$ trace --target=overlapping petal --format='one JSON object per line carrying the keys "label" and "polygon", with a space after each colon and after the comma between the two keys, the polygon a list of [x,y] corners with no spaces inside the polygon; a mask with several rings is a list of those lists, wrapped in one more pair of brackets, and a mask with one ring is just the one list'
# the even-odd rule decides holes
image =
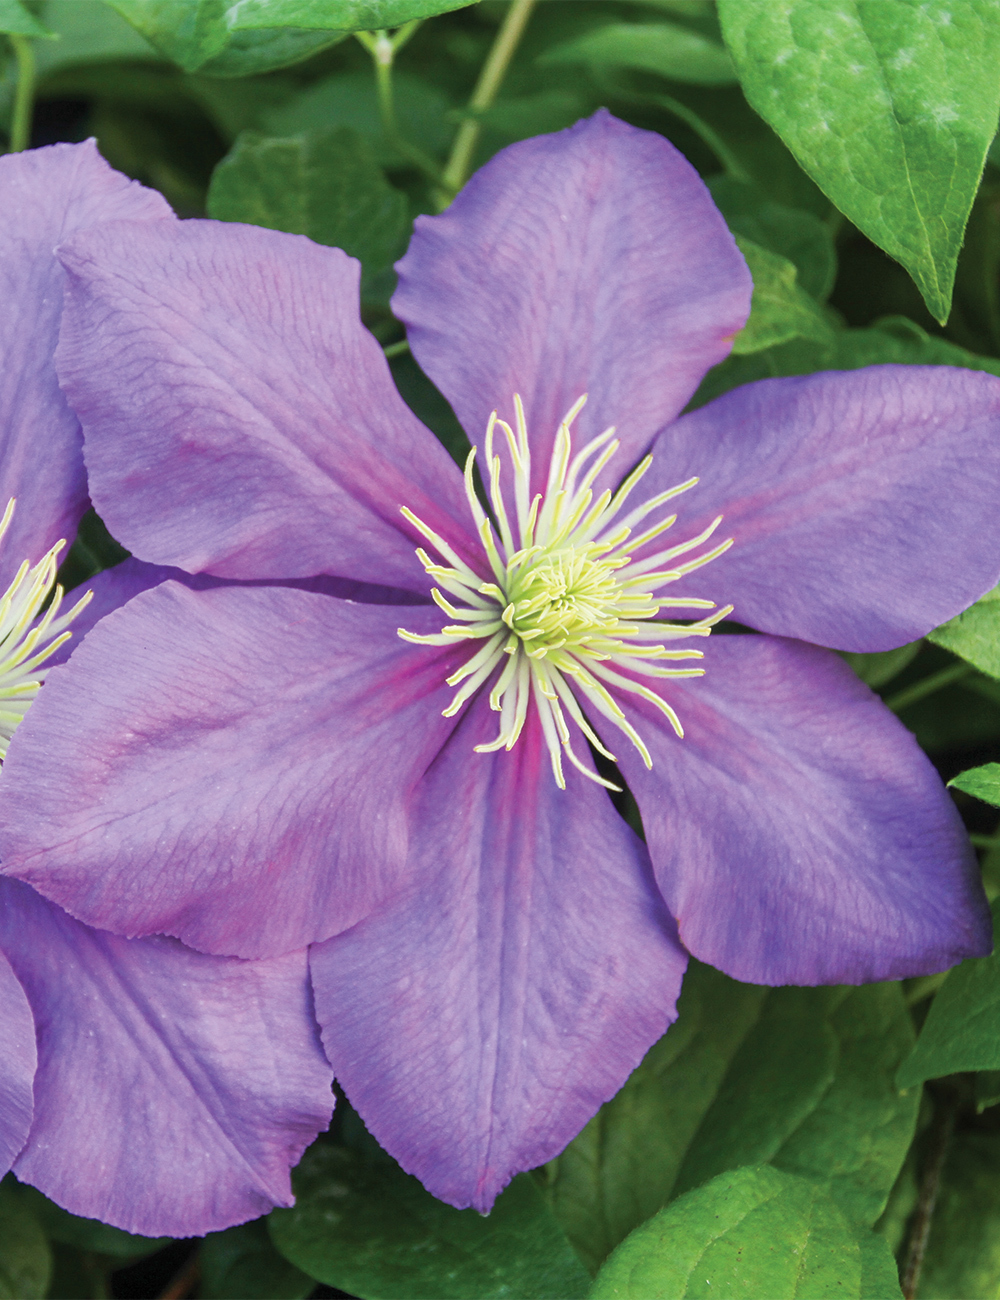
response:
{"label": "overlapping petal", "polygon": [[7,959],[0,953],[0,1178],[8,1172],[28,1137],[33,1111],[33,1083],[37,1062],[34,1020],[24,991]]}
{"label": "overlapping petal", "polygon": [[[48,682],[18,733],[4,772],[2,862],[5,873],[24,879],[85,922],[126,934],[170,933],[204,951],[259,957],[295,949],[354,925],[408,877],[405,800],[455,724],[440,714],[454,692],[443,681],[456,662],[453,649],[418,651],[398,638],[399,608],[358,604],[285,588],[221,588],[197,593],[170,581],[142,594],[99,624]],[[416,631],[438,630],[443,619],[434,606],[406,609],[406,624]]]}
{"label": "overlapping petal", "polygon": [[747,635],[714,637],[706,655],[706,676],[689,684],[672,683],[666,692],[686,727],[680,741],[655,709],[625,695],[653,758],[652,772],[626,744],[616,745],[619,761],[640,808],[656,876],[685,946],[697,957],[746,982],[771,984],[861,983],[929,973],[989,952],[993,934],[974,856],[958,814],[933,768],[907,731],[836,655],[805,644],[772,637]]}
{"label": "overlapping petal", "polygon": [[428,604],[426,599],[412,592],[323,575],[282,581],[254,580],[243,583],[218,578],[206,573],[190,573],[172,566],[149,564],[132,557],[100,572],[72,592],[68,598],[73,603],[86,591],[92,593],[90,601],[73,621],[71,639],[60,646],[46,661],[47,665],[56,665],[67,661],[84,636],[103,618],[139,593],[173,580],[195,591],[211,590],[220,587],[282,587],[313,592],[367,604],[401,605]]}
{"label": "overlapping petal", "polygon": [[399,513],[404,505],[465,548],[467,510],[459,471],[443,448],[406,407],[394,388],[381,348],[358,320],[358,264],[337,249],[321,247],[303,237],[236,224],[188,221],[145,228],[124,222],[86,233],[60,250],[71,281],[58,356],[60,379],[85,429],[91,497],[113,533],[142,560],[233,578],[293,578],[325,573],[426,593],[426,580],[412,550],[421,539]]}
{"label": "overlapping petal", "polygon": [[748,314],[752,287],[748,270],[705,186],[680,153],[661,136],[631,127],[602,111],[566,131],[525,140],[502,151],[478,171],[443,215],[418,219],[408,252],[398,265],[400,284],[392,308],[405,321],[414,356],[452,404],[472,441],[478,443],[494,406],[510,419],[515,391],[525,400],[537,486],[542,487],[558,423],[583,392],[591,395],[578,426],[583,439],[616,424],[622,443],[621,465],[635,461],[659,429],[680,412],[708,368],[724,358]]}
{"label": "overlapping petal", "polygon": [[[650,774],[617,729],[606,735],[643,810],[649,854],[599,789],[573,768],[559,791],[535,711],[511,753],[475,754],[499,725],[480,692],[458,723],[440,716],[453,691],[444,680],[472,651],[408,646],[395,631],[438,632],[439,610],[353,602],[427,601],[406,505],[485,573],[455,465],[395,395],[379,348],[357,321],[357,266],[338,252],[277,232],[217,223],[119,221],[78,234],[63,247],[71,286],[59,357],[61,379],[85,426],[94,499],[115,533],[141,557],[100,578],[95,613],[112,610],[49,680],[14,742],[4,774],[1,849],[13,969],[38,1017],[42,1050],[35,1127],[16,1170],[72,1209],[142,1231],[205,1231],[287,1200],[287,1166],[321,1122],[316,1044],[308,1034],[300,955],[272,959],[314,941],[312,972],[326,1053],[373,1134],[437,1196],[485,1210],[512,1174],[554,1156],[620,1084],[671,1020],[688,949],[740,979],[766,983],[856,982],[926,973],[988,950],[990,924],[960,820],[915,742],[835,656],[771,636],[713,638],[703,679],[663,688],[688,729],[681,742],[651,707],[620,694],[654,756]],[[625,444],[616,475],[676,416],[706,369],[724,356],[750,305],[748,272],[698,176],[665,140],[599,114],[569,131],[512,146],[483,168],[445,215],[419,221],[395,301],[416,355],[478,441],[491,409],[525,397],[537,487],[542,486],[558,420],[587,391],[576,444],[614,422]],[[646,495],[700,474],[681,511],[686,539],[722,512],[734,549],[665,594],[713,596],[754,626],[862,650],[898,644],[954,613],[997,579],[1000,539],[993,517],[1000,381],[962,372],[892,368],[755,385],[679,421],[660,436]],[[130,940],[88,928],[54,906],[120,935],[173,935],[206,952],[270,958],[261,964],[210,958],[163,937]],[[109,1118],[137,1095],[147,1104],[108,1140]],[[172,1128],[188,1186],[165,1166]],[[124,1060],[120,1079],[96,1077],[104,1059]],[[74,1095],[70,1074],[87,1082],[95,1102]],[[150,1167],[168,1199],[150,1200]]]}
{"label": "overlapping petal", "polygon": [[262,963],[207,957],[164,937],[129,941],[82,925],[18,881],[0,883],[0,941],[29,997],[38,1027],[39,1056],[34,1124],[14,1171],[70,1211],[142,1234],[185,1236],[220,1229],[292,1202],[288,1170],[328,1121],[332,1110],[331,1076],[312,1018],[304,951]]}
{"label": "overlapping petal", "polygon": [[735,607],[734,618],[756,628],[846,650],[877,651],[912,641],[964,609],[1000,578],[1000,378],[951,367],[887,366],[762,381],[735,390],[679,420],[656,441],[653,465],[641,488],[649,495],[699,474],[701,483],[677,503],[684,535],[696,535],[719,514],[724,515],[718,536],[736,539],[730,551],[686,579],[686,589]]}
{"label": "overlapping petal", "polygon": [[60,537],[72,540],[86,505],[87,495],[79,424],[59,389],[53,365],[63,298],[64,274],[54,255],[54,247],[68,235],[108,220],[130,218],[145,224],[173,216],[164,198],[112,170],[99,156],[94,140],[77,145],[62,144],[0,157],[0,187],[3,193],[3,219],[0,223],[0,295],[4,304],[0,324],[0,511],[12,495],[20,502],[0,556],[0,591],[5,589],[24,558],[36,562]]}
{"label": "overlapping petal", "polygon": [[311,959],[318,1020],[335,1073],[372,1132],[432,1193],[454,1204],[487,1210],[512,1174],[555,1156],[621,1083],[671,1021],[687,959],[653,885],[645,850],[600,789],[571,769],[565,792],[551,780],[548,753],[536,720],[529,724],[512,753],[483,755],[471,749],[496,735],[496,715],[478,698],[416,791],[412,811],[411,852],[415,885],[352,930],[314,948]]}

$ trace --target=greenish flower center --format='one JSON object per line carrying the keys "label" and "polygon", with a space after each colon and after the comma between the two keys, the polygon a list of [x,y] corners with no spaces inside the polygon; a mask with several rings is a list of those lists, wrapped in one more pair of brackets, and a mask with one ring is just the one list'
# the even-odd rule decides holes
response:
{"label": "greenish flower center", "polygon": [[[472,478],[475,449],[469,454],[465,474],[467,499],[494,581],[485,581],[457,556],[449,544],[406,508],[401,512],[443,558],[437,562],[421,547],[416,554],[436,583],[432,598],[455,622],[436,634],[421,637],[399,628],[402,637],[418,644],[447,645],[463,639],[482,643],[462,667],[446,680],[459,688],[444,714],[451,717],[491,676],[490,706],[501,715],[498,739],[476,747],[481,753],[514,746],[534,702],[559,786],[564,787],[563,756],[590,779],[614,789],[574,752],[568,717],[599,752],[612,759],[582,710],[584,704],[623,732],[651,767],[649,751],[623,711],[615,695],[638,695],[663,711],[679,737],[684,731],[672,705],[641,680],[701,676],[701,667],[664,666],[668,662],[703,658],[696,648],[669,648],[676,640],[709,636],[712,626],[731,611],[731,605],[684,625],[660,619],[664,607],[682,611],[716,609],[713,601],[662,596],[657,592],[728,550],[730,539],[696,555],[721,522],[721,516],[696,537],[633,561],[633,555],[674,525],[676,514],[649,524],[649,515],[698,483],[696,478],[660,493],[620,517],[627,498],[652,464],[648,456],[615,491],[595,493],[594,482],[619,446],[611,427],[573,456],[571,427],[586,398],[581,398],[563,420],[556,437],[545,492],[530,498],[531,458],[522,403],[515,394],[516,430],[493,414],[485,438],[494,526],[477,499]],[[492,448],[496,428],[505,434],[514,470],[514,508],[511,517],[501,486],[501,461]]]}
{"label": "greenish flower center", "polygon": [[618,609],[621,593],[615,575],[620,565],[593,557],[594,546],[563,548],[555,552],[530,555],[507,566],[507,581],[503,589],[509,603],[502,616],[503,620],[531,651],[538,654],[565,647],[582,648],[597,633],[605,634],[614,631],[619,622]]}

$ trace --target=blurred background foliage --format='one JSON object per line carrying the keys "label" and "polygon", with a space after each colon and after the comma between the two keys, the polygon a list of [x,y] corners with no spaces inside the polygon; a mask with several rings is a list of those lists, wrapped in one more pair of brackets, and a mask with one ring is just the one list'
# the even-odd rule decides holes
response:
{"label": "blurred background foliage", "polygon": [[[388,302],[415,215],[440,210],[470,170],[513,141],[563,128],[600,107],[672,140],[706,179],[755,275],[754,311],[730,358],[707,376],[694,404],[756,378],[888,362],[966,365],[1000,374],[1000,150],[992,144],[1000,86],[1000,11],[994,0],[954,0],[952,6],[873,0],[866,6],[824,0],[554,0],[242,0],[0,0],[0,129],[18,145],[29,126],[32,146],[93,137],[112,166],[162,192],[180,216],[253,222],[342,247],[362,261],[362,315],[385,348],[402,395],[459,459],[467,442],[448,406],[411,359]],[[296,1173],[297,1207],[196,1242],[148,1241],[68,1214],[10,1177],[0,1187],[0,1300],[12,1297],[469,1297],[581,1297],[613,1248],[627,1244],[598,1277],[592,1295],[626,1294],[628,1261],[658,1259],[660,1294],[703,1294],[676,1272],[685,1250],[706,1249],[706,1226],[739,1170],[741,1194],[772,1208],[754,1231],[729,1243],[748,1260],[751,1296],[899,1296],[894,1252],[907,1297],[1000,1297],[1000,969],[990,957],[944,976],[861,989],[761,990],[693,964],[677,1024],[558,1161],[513,1182],[488,1220],[439,1204],[377,1148],[346,1101]],[[846,656],[909,727],[948,781],[979,847],[990,898],[1000,895],[1000,748],[1000,601],[994,592],[924,642],[879,655]],[[893,202],[897,159],[851,27],[816,82],[837,128],[837,147],[824,152],[808,132],[827,117],[781,80],[779,21],[855,20],[862,8],[873,50],[912,35],[916,72],[888,81],[897,118],[916,132],[922,118],[896,111],[910,97],[928,105],[931,124],[909,151],[924,150],[922,172],[892,220],[869,207],[865,168],[876,167]],[[831,1245],[808,1291],[769,1271],[759,1243],[790,1258],[808,1239],[819,1223]],[[71,586],[124,555],[91,513],[62,574]],[[668,1272],[650,1235],[649,1220],[675,1243]],[[959,35],[921,43],[928,15]],[[790,66],[800,71],[813,47],[804,35]]]}

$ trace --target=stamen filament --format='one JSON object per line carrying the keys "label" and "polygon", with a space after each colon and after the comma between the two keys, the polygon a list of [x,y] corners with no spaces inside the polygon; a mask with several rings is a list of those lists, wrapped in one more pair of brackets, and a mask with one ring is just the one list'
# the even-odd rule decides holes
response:
{"label": "stamen filament", "polygon": [[[64,592],[56,582],[58,558],[66,544],[61,539],[33,566],[25,559],[0,601],[0,697],[6,704],[0,711],[0,760],[5,759],[10,739],[44,682],[49,670],[44,664],[71,638],[70,625],[93,597],[89,591],[66,613],[61,613]],[[0,522],[0,541],[7,535],[17,502],[12,498],[8,502]]]}
{"label": "stamen filament", "polygon": [[[428,635],[398,633],[413,643],[442,646],[469,639],[483,642],[446,681],[458,689],[444,713],[452,718],[492,675],[489,707],[500,715],[497,739],[474,747],[482,754],[512,748],[520,736],[533,701],[557,786],[565,788],[565,760],[599,785],[618,790],[574,752],[572,723],[595,751],[615,761],[586,716],[590,709],[620,730],[651,768],[650,752],[621,705],[634,695],[656,706],[680,738],[684,731],[673,705],[640,680],[658,681],[703,676],[702,650],[668,647],[677,640],[704,637],[733,609],[701,598],[659,596],[658,591],[715,559],[732,545],[732,538],[703,551],[718,528],[721,515],[699,534],[649,556],[632,557],[677,523],[676,513],[644,525],[651,514],[699,483],[695,476],[623,512],[624,506],[653,463],[647,455],[613,491],[593,487],[620,446],[611,426],[573,455],[572,426],[587,397],[577,400],[556,430],[544,491],[531,496],[531,453],[523,402],[515,394],[513,426],[492,413],[486,429],[485,452],[494,525],[475,494],[475,447],[465,460],[464,483],[472,520],[494,579],[485,582],[436,533],[404,507],[403,514],[445,562],[440,564],[421,548],[416,554],[436,584],[432,599],[453,622]],[[661,620],[664,609],[684,617],[684,611],[713,611],[687,624]],[[513,513],[509,513],[502,483],[505,464],[513,469]],[[493,450],[498,428],[504,434],[509,461]]]}

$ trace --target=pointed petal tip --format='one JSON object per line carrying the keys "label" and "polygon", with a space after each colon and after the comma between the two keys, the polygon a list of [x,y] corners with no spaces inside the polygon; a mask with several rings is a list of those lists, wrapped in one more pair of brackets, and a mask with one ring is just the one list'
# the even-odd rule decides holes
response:
{"label": "pointed petal tip", "polygon": [[592,394],[586,419],[592,434],[617,423],[629,458],[641,455],[657,431],[678,414],[706,371],[729,353],[729,339],[744,325],[753,288],[745,262],[704,184],[686,159],[664,137],[635,127],[602,110],[562,131],[517,142],[480,168],[446,212],[418,219],[407,254],[396,264],[400,279],[392,306],[407,326],[415,357],[451,403],[472,440],[479,436],[494,405],[522,394],[534,450],[550,451],[561,419],[585,390]]}

